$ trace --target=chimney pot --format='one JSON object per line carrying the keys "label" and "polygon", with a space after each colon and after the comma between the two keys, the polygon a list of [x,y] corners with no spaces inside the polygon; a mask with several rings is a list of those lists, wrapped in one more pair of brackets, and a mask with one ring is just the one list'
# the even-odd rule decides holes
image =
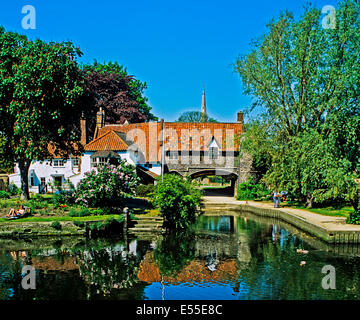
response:
{"label": "chimney pot", "polygon": [[242,111],[241,111],[237,113],[237,122],[243,124],[244,122],[244,116]]}
{"label": "chimney pot", "polygon": [[97,117],[96,126],[99,130],[100,129],[105,126],[105,112],[102,108],[101,106],[99,109],[99,112],[97,112],[96,119]]}

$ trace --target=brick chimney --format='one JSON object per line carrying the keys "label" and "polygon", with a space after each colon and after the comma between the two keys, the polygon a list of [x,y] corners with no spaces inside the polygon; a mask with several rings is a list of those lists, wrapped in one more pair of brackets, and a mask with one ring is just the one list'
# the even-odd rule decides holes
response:
{"label": "brick chimney", "polygon": [[96,126],[99,130],[100,129],[105,126],[105,112],[102,108],[101,106],[98,112],[97,111],[96,122]]}
{"label": "brick chimney", "polygon": [[243,124],[244,124],[244,118],[243,111],[242,113],[241,111],[237,113],[237,122]]}
{"label": "brick chimney", "polygon": [[87,144],[87,130],[86,119],[83,112],[81,115],[80,121],[80,125],[81,135],[80,142],[83,146]]}

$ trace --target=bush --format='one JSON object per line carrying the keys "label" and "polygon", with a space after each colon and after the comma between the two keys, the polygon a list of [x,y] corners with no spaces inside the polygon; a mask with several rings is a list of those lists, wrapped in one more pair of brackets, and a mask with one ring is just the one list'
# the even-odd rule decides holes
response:
{"label": "bush", "polygon": [[268,197],[271,193],[271,191],[267,189],[264,185],[260,184],[254,184],[251,180],[248,182],[240,183],[238,186],[237,200],[259,200],[265,197]]}
{"label": "bush", "polygon": [[9,199],[11,195],[10,192],[0,190],[0,199]]}
{"label": "bush", "polygon": [[149,185],[138,185],[135,190],[136,195],[140,197],[145,197],[149,196],[154,193],[155,189],[155,186],[151,184],[147,184]]}
{"label": "bush", "polygon": [[58,230],[62,229],[61,228],[61,224],[57,221],[53,221],[55,222],[52,222],[50,226],[55,229]]}
{"label": "bush", "polygon": [[17,187],[14,183],[10,183],[8,187],[8,190],[12,196],[19,195],[21,194],[21,189]]}
{"label": "bush", "polygon": [[55,206],[65,205],[69,205],[74,203],[75,202],[74,193],[64,191],[56,194],[55,193],[51,201]]}
{"label": "bush", "polygon": [[71,208],[68,214],[68,216],[73,217],[80,217],[89,216],[91,215],[91,211],[87,208]]}
{"label": "bush", "polygon": [[139,180],[136,174],[135,167],[129,164],[124,160],[120,160],[120,164],[118,166],[107,164],[98,167],[97,170],[93,170],[85,173],[85,177],[80,182],[77,188],[76,195],[76,203],[80,204],[87,207],[102,207],[111,205],[115,202],[122,202],[124,199],[135,195],[135,189]]}
{"label": "bush", "polygon": [[154,203],[159,209],[165,221],[165,225],[170,228],[185,228],[195,221],[197,208],[201,201],[202,192],[198,189],[195,186],[190,180],[185,180],[180,176],[168,174],[170,175],[164,175],[164,179],[158,178],[154,196]]}
{"label": "bush", "polygon": [[32,213],[33,212],[39,209],[48,208],[49,206],[49,204],[47,202],[39,200],[33,199],[30,200],[26,202],[26,207],[27,205],[30,209]]}
{"label": "bush", "polygon": [[346,219],[346,223],[351,224],[359,225],[360,223],[360,211],[354,212],[356,211],[352,212],[351,212],[349,217]]}
{"label": "bush", "polygon": [[79,228],[84,228],[85,224],[84,222],[75,220],[74,222],[73,220],[73,224]]}

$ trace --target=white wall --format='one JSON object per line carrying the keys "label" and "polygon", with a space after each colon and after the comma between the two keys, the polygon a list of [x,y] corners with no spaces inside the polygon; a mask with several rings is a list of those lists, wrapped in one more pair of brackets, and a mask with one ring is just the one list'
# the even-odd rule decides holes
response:
{"label": "white wall", "polygon": [[[52,191],[48,184],[54,182],[54,176],[63,176],[63,183],[68,179],[74,184],[75,188],[84,176],[85,172],[92,170],[91,165],[91,155],[95,152],[86,152],[81,156],[79,168],[73,168],[71,160],[68,158],[62,167],[55,167],[52,165],[50,160],[40,161],[33,161],[29,169],[29,191],[36,193],[39,191],[39,185],[42,177],[45,177],[46,184],[48,185],[48,191]],[[14,183],[17,187],[21,188],[20,173],[17,163],[14,169],[15,173],[10,175],[9,178],[10,183]],[[134,154],[130,154],[130,152],[125,151],[118,153],[122,159],[126,160],[129,164],[136,165],[137,158]],[[160,164],[159,166],[153,166],[150,170],[158,174],[162,173]],[[31,177],[32,173],[34,177],[34,186],[30,186]]]}
{"label": "white wall", "polygon": [[[54,162],[49,160],[39,161],[32,161],[31,165],[30,165],[28,177],[29,181],[29,191],[36,193],[39,191],[39,186],[43,176],[48,187],[48,191],[51,191],[49,184],[54,182],[54,176],[62,176],[63,182],[79,172],[78,168],[73,167],[71,159],[66,159],[62,166],[55,167]],[[20,175],[20,171],[16,163],[14,170],[15,173],[9,176],[9,182],[14,183],[17,187],[21,187]],[[33,175],[34,184],[35,185],[31,186],[31,178]]]}

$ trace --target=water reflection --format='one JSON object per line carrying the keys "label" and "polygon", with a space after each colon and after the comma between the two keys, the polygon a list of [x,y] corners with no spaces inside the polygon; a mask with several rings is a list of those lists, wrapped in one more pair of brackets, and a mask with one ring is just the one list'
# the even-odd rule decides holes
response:
{"label": "water reflection", "polygon": [[[353,247],[350,254],[338,254],[321,242],[289,226],[274,221],[242,214],[237,216],[201,216],[194,227],[185,232],[174,232],[161,236],[152,236],[107,240],[89,240],[79,239],[68,244],[65,240],[38,244],[0,242],[0,300],[84,299],[360,299],[359,276],[360,258],[353,252],[359,252],[358,248]],[[21,285],[21,268],[28,263],[36,268],[36,290],[22,290]],[[321,286],[322,275],[321,270],[325,264],[331,264],[336,268],[337,290],[324,290]],[[307,255],[297,253],[298,248],[310,250]],[[307,263],[303,268],[299,265],[304,259]]]}

